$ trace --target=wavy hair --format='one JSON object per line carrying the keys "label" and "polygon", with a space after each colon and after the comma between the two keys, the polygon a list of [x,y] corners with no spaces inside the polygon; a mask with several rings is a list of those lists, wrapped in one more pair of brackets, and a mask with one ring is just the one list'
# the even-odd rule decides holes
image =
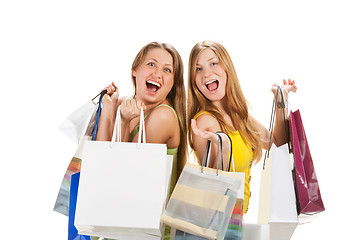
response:
{"label": "wavy hair", "polygon": [[193,148],[191,126],[191,120],[199,111],[206,111],[211,113],[216,118],[224,132],[231,132],[235,131],[234,127],[226,123],[222,114],[216,106],[200,92],[195,82],[196,72],[196,66],[199,55],[204,49],[210,49],[215,53],[219,60],[220,64],[225,71],[227,75],[226,97],[231,108],[231,114],[230,116],[234,126],[236,127],[243,139],[253,150],[253,160],[258,163],[262,155],[262,142],[258,133],[254,126],[251,118],[249,117],[247,100],[243,94],[232,60],[226,49],[219,43],[212,41],[203,41],[196,44],[191,51],[189,59],[188,88],[188,128],[189,130],[188,135],[191,148]]}

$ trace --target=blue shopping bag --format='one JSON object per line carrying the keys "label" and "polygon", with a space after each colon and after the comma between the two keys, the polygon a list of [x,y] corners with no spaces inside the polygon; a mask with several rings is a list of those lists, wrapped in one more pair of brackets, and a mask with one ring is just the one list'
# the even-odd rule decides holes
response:
{"label": "blue shopping bag", "polygon": [[80,172],[73,174],[71,177],[70,195],[69,210],[69,215],[68,236],[68,240],[91,240],[89,236],[84,235],[80,235],[79,236],[78,231],[74,225],[75,214],[76,208],[78,189],[80,173]]}

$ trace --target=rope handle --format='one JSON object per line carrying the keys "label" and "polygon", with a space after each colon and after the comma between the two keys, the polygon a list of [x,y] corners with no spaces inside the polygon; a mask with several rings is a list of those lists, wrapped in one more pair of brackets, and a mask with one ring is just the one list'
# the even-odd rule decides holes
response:
{"label": "rope handle", "polygon": [[269,151],[271,147],[272,143],[272,139],[274,124],[275,123],[274,116],[276,115],[276,111],[278,99],[278,94],[280,93],[282,97],[283,106],[283,117],[284,121],[285,133],[287,132],[287,126],[285,114],[285,106],[284,95],[281,87],[279,86],[277,86],[277,90],[275,99],[273,101],[272,111],[271,116],[269,129],[270,133],[269,143],[268,145],[268,149],[265,153],[263,167],[264,170],[265,168],[266,158],[269,157]]}

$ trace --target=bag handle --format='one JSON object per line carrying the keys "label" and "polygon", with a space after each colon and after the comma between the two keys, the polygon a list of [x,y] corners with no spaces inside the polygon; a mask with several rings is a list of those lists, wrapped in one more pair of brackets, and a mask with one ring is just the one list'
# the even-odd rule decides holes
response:
{"label": "bag handle", "polygon": [[140,146],[141,142],[146,143],[145,128],[144,112],[142,107],[141,106],[140,117],[139,128],[138,143],[137,147],[140,148]]}
{"label": "bag handle", "polygon": [[[230,137],[225,133],[223,132],[217,132],[215,133],[218,137],[218,150],[217,154],[218,158],[220,155],[221,165],[221,170],[223,170],[223,155],[222,148],[223,150],[222,138],[220,135],[220,134],[225,135],[228,137],[229,141],[230,154],[229,163],[229,168],[227,169],[230,169],[230,165],[232,161],[232,146]],[[206,146],[203,159],[201,166],[201,174],[203,171],[203,167],[206,166],[204,167],[208,166],[209,160],[210,162],[211,146],[211,142],[212,141],[208,140]],[[217,174],[218,176],[219,164],[219,158],[217,161]]]}
{"label": "bag handle", "polygon": [[224,135],[228,138],[229,142],[230,155],[229,158],[229,163],[227,171],[229,171],[229,170],[232,165],[233,171],[234,173],[235,171],[235,167],[233,159],[232,143],[232,141],[229,135],[223,132],[219,131],[217,132],[216,133],[216,134],[220,134]]}
{"label": "bag handle", "polygon": [[102,99],[103,95],[105,95],[107,92],[107,90],[104,90],[102,91],[93,98],[92,101],[95,100],[99,95],[100,97],[100,101]]}
{"label": "bag handle", "polygon": [[[203,169],[204,165],[207,166],[209,162],[210,158],[211,146],[211,142],[212,141],[208,140],[206,146],[205,152],[201,166],[201,173],[203,173]],[[217,157],[221,156],[220,157],[221,161],[221,165],[223,165],[222,147],[222,139],[220,135],[216,134],[218,137],[218,148]],[[219,159],[217,159],[217,168],[216,175],[218,175],[219,165]]]}
{"label": "bag handle", "polygon": [[285,104],[284,95],[281,87],[279,86],[277,86],[276,98],[273,101],[272,111],[271,116],[269,129],[270,133],[270,135],[268,149],[265,153],[263,165],[263,169],[265,169],[266,158],[269,157],[269,149],[271,148],[272,142],[272,138],[274,125],[275,121],[274,116],[276,115],[276,111],[278,100],[278,94],[280,93],[282,97],[282,101],[283,107],[282,105],[283,111],[283,117],[284,121],[285,133],[287,133],[287,126],[285,114]]}
{"label": "bag handle", "polygon": [[[110,144],[111,148],[115,141],[117,142],[121,142],[121,119],[120,106],[119,106],[116,113],[116,117],[113,131],[112,138]],[[142,107],[140,113],[139,132],[137,148],[140,148],[141,144],[142,143],[146,143],[145,129],[144,114],[143,108]]]}
{"label": "bag handle", "polygon": [[98,107],[96,119],[93,131],[92,132],[92,140],[95,141],[96,139],[97,132],[99,123],[99,120],[101,112],[102,108],[101,110],[102,99],[103,97],[107,92],[108,91],[104,90],[102,91],[92,99],[92,101],[99,96],[100,96],[99,101],[99,105]]}

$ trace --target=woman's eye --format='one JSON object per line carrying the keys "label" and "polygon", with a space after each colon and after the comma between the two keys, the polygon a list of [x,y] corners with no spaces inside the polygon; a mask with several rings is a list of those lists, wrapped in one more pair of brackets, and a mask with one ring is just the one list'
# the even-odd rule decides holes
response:
{"label": "woman's eye", "polygon": [[211,67],[212,66],[218,65],[218,62],[215,62],[211,63]]}
{"label": "woman's eye", "polygon": [[173,72],[172,71],[171,69],[167,68],[164,70],[169,73]]}
{"label": "woman's eye", "polygon": [[153,67],[156,65],[152,62],[150,62],[148,63],[146,64]]}
{"label": "woman's eye", "polygon": [[201,67],[197,67],[196,70],[198,72],[202,70],[202,68]]}

